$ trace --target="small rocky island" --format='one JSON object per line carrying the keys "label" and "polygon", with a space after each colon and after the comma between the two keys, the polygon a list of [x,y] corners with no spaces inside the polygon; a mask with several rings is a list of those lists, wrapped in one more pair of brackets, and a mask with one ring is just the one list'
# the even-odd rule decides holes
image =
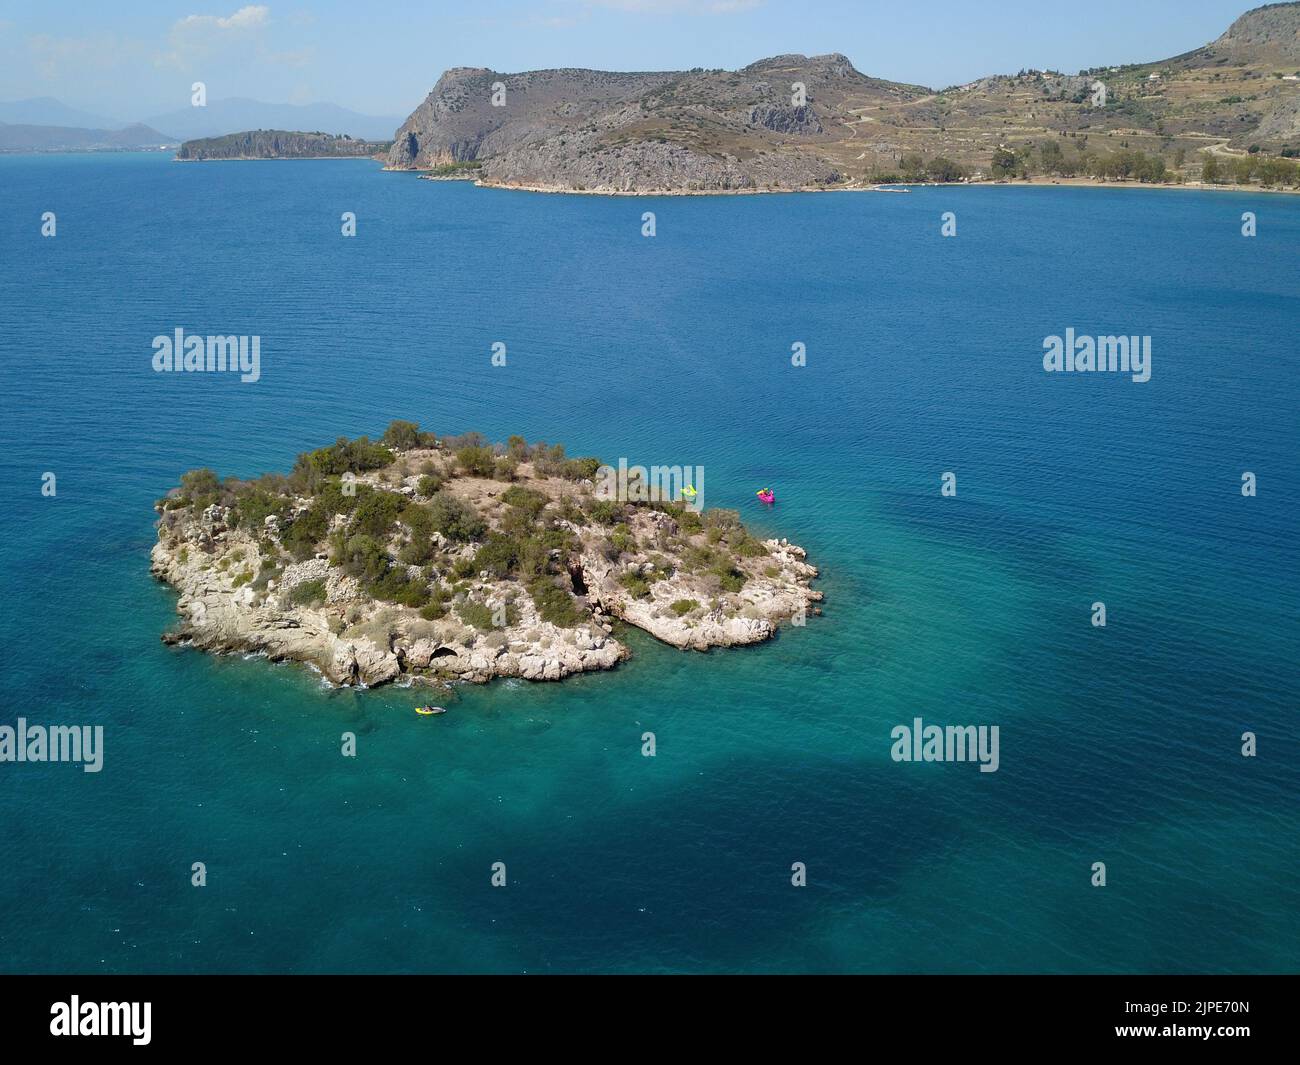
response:
{"label": "small rocky island", "polygon": [[181,161],[285,159],[353,158],[373,156],[388,151],[391,142],[378,142],[355,139],[346,134],[274,130],[257,130],[186,141],[178,149],[176,158]]}
{"label": "small rocky island", "polygon": [[784,620],[801,625],[823,595],[808,586],[818,571],[806,562],[804,550],[781,539],[758,540],[745,529],[736,512],[663,499],[624,502],[597,488],[599,460],[567,457],[561,445],[529,444],[518,436],[494,447],[478,434],[440,438],[410,422],[396,421],[377,443],[362,436],[300,455],[290,475],[268,474],[254,480],[219,479],[210,469],[191,470],[156,507],[160,515],[151,571],[179,591],[180,625],[162,638],[216,652],[244,651],[313,664],[332,684],[373,686],[402,679],[485,682],[496,676],[546,680],[614,666],[630,653],[617,638],[619,622],[635,626],[678,648],[700,650],[766,641]]}

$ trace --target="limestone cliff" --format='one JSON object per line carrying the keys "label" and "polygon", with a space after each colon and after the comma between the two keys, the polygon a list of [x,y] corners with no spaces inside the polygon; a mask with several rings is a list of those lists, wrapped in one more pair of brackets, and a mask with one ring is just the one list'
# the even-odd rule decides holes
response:
{"label": "limestone cliff", "polygon": [[182,161],[362,157],[371,156],[389,149],[389,142],[374,142],[354,139],[346,135],[275,130],[256,130],[183,142],[177,153],[177,159]]}

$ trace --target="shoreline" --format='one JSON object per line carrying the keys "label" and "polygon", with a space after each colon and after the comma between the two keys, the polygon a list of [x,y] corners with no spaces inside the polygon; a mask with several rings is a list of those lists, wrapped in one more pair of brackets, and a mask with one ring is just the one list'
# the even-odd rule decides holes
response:
{"label": "shoreline", "polygon": [[[1300,195],[1300,189],[1284,189],[1250,185],[1205,184],[1201,182],[1165,183],[1147,183],[1136,181],[1107,181],[1090,178],[1034,178],[1027,180],[998,181],[990,180],[955,182],[900,182],[791,188],[763,188],[696,190],[650,190],[580,189],[550,185],[500,182],[475,178],[455,178],[435,179],[428,180],[471,180],[477,188],[559,195],[622,197],[626,198],[779,195],[783,194],[873,192],[899,193],[923,188],[984,187],[1047,188],[1060,187],[1116,189],[1175,190],[1207,192],[1233,192],[1257,194]],[[383,171],[428,175],[430,171],[384,166]]]}
{"label": "shoreline", "polygon": [[1250,185],[1205,184],[1199,181],[1178,183],[1147,183],[1135,181],[1106,181],[1089,178],[1058,178],[1054,179],[1034,179],[1002,182],[992,181],[945,183],[927,183],[915,187],[924,187],[928,184],[937,186],[1032,187],[1127,188],[1154,190],[1180,190],[1210,192],[1243,192],[1265,194],[1300,195],[1300,189],[1284,189]]}
{"label": "shoreline", "polygon": [[623,191],[619,190],[582,190],[552,186],[499,183],[476,179],[473,184],[483,188],[553,194],[623,197],[736,196],[819,193],[886,192],[904,192],[922,188],[1000,187],[1041,188],[1064,187],[1111,189],[1117,188],[1300,195],[1300,189],[1281,189],[1250,185],[1208,185],[1198,182],[1170,183],[1146,183],[1134,181],[1105,181],[1094,179],[1036,179],[1012,181],[922,182],[917,183],[895,182],[867,185],[844,185],[825,187],[692,190]]}
{"label": "shoreline", "polygon": [[[268,489],[257,482],[218,483],[210,470],[194,471],[155,505],[157,537],[150,554],[151,573],[177,591],[178,626],[162,634],[163,643],[218,653],[264,654],[269,660],[311,663],[334,686],[492,681],[495,677],[554,682],[574,674],[613,669],[632,654],[615,627],[620,622],[686,652],[767,642],[785,624],[804,626],[824,596],[809,585],[820,575],[802,548],[786,539],[758,539],[747,532],[735,511],[715,510],[701,516],[686,505],[602,497],[581,459],[578,471],[542,467],[548,454],[535,450],[515,460],[510,481],[465,465],[480,458],[472,444],[453,451],[418,436],[400,448],[353,441],[314,451],[318,481]],[[363,470],[349,482],[327,471],[359,446]],[[360,539],[373,554],[362,565],[351,554]]]}

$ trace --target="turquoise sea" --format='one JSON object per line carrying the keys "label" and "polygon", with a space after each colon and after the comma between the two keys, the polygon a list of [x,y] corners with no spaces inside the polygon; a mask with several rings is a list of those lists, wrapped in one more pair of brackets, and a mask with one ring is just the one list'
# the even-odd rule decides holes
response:
{"label": "turquoise sea", "polygon": [[[2,723],[102,724],[105,768],[0,763],[0,970],[12,972],[1293,972],[1300,968],[1300,549],[1299,198],[1248,194],[1066,188],[923,188],[906,195],[856,194],[642,199],[522,194],[384,173],[372,161],[176,164],[160,154],[0,157],[0,402]],[[156,498],[200,464],[237,476],[288,468],[296,453],[345,435],[377,434],[395,417],[435,430],[565,442],[571,454],[705,467],[707,505],[736,507],[757,530],[801,543],[823,571],[825,614],[763,646],[701,655],[633,639],[634,659],[614,672],[548,685],[505,683],[459,691],[444,718],[415,717],[411,691],[326,691],[306,668],[162,646],[176,599],[147,572]],[[152,337],[175,330],[261,335],[261,381],[152,372]],[[1065,332],[1152,336],[1153,379],[1042,372],[1043,338]],[[890,730],[919,716],[927,723],[1000,726],[1000,768],[892,762]],[[340,757],[342,732],[358,733],[358,757]],[[942,212],[957,213],[958,237],[940,238]],[[1259,237],[1240,235],[1244,211],[1258,214]],[[793,862],[807,863],[808,887],[790,886]],[[1242,497],[1242,471],[1258,475],[1258,497]],[[507,863],[508,887],[489,885],[495,861]],[[207,887],[190,886],[194,861],[207,863]],[[339,235],[344,211],[357,214],[356,238]],[[490,366],[492,343],[507,344],[507,367]],[[1107,628],[1089,623],[1096,600],[1107,603]],[[771,511],[753,498],[767,484],[779,494]],[[44,211],[56,213],[57,237],[40,236]],[[1241,755],[1245,731],[1258,735],[1258,757]],[[957,473],[957,497],[939,494],[946,471]],[[645,730],[657,734],[657,757],[640,754]],[[57,496],[41,496],[42,473],[57,474]]]}

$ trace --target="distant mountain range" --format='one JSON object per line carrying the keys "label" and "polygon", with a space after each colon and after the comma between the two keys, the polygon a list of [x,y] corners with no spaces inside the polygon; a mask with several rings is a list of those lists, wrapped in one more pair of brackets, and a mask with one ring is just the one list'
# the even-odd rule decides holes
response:
{"label": "distant mountain range", "polygon": [[34,152],[160,149],[174,147],[177,140],[143,124],[135,124],[120,130],[24,124],[9,124],[0,122],[0,152]]}
{"label": "distant mountain range", "polygon": [[167,130],[182,140],[216,137],[253,130],[322,130],[363,140],[391,140],[395,129],[402,123],[402,116],[368,116],[332,104],[318,103],[301,105],[270,104],[243,97],[209,101],[206,107],[186,107],[170,112],[145,118],[146,125]]}
{"label": "distant mountain range", "polygon": [[1205,164],[1231,164],[1253,181],[1252,160],[1300,154],[1300,3],[1282,3],[1248,11],[1213,43],[1172,59],[1080,72],[1024,71],[940,90],[886,81],[861,74],[844,55],[781,55],[739,69],[625,73],[566,68],[509,74],[481,68],[451,68],[397,132],[386,162],[397,169],[427,169],[476,160],[485,184],[601,192],[700,191],[860,186],[923,173],[938,180],[972,177],[1022,177],[1028,174],[1128,176],[1140,170],[1158,181],[1201,177]]}
{"label": "distant mountain range", "polygon": [[41,151],[152,148],[176,145],[185,140],[223,136],[250,130],[278,129],[293,130],[323,130],[365,141],[389,141],[401,120],[400,116],[367,116],[333,104],[270,104],[242,97],[211,101],[204,107],[187,107],[129,124],[108,116],[82,111],[49,96],[0,103],[0,151]]}
{"label": "distant mountain range", "polygon": [[120,129],[128,124],[106,116],[83,111],[70,107],[51,97],[42,97],[8,102],[0,102],[0,123],[39,126],[54,126],[110,130]]}

